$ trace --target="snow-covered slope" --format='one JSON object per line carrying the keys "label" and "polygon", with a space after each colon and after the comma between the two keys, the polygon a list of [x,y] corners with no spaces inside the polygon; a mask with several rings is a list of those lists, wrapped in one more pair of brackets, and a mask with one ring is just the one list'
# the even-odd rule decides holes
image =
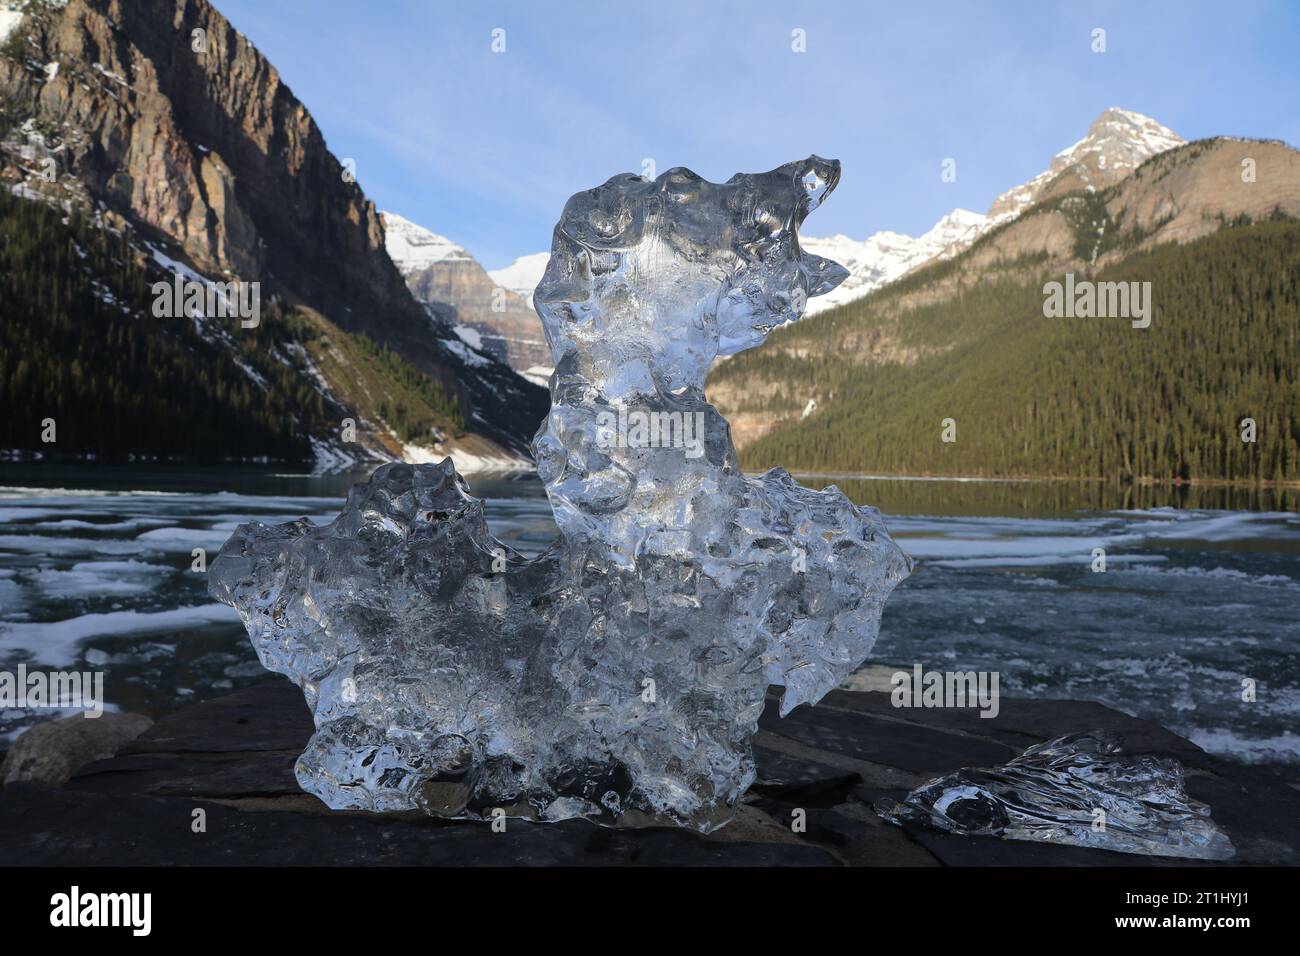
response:
{"label": "snow-covered slope", "polygon": [[467,260],[473,258],[466,250],[450,240],[391,212],[384,211],[380,213],[385,227],[385,245],[390,257],[404,276],[433,263],[451,259]]}
{"label": "snow-covered slope", "polygon": [[490,270],[488,274],[496,284],[520,295],[532,306],[532,296],[545,271],[549,258],[549,252],[540,252],[522,256],[509,266],[495,270]]}
{"label": "snow-covered slope", "polygon": [[6,40],[11,32],[18,26],[22,19],[22,12],[16,8],[16,3],[11,0],[0,2],[0,41]]}
{"label": "snow-covered slope", "polygon": [[958,208],[941,219],[930,231],[917,238],[894,232],[879,232],[860,242],[841,235],[828,238],[800,237],[801,246],[815,254],[833,259],[848,268],[851,276],[830,294],[809,300],[807,314],[814,314],[858,299],[927,262],[956,255],[989,230],[1016,217],[1032,205],[1051,196],[1081,189],[1100,189],[1117,182],[1149,158],[1186,142],[1179,135],[1146,115],[1111,107],[1098,116],[1083,139],[1055,155],[1046,171],[998,196],[985,216]]}
{"label": "snow-covered slope", "polygon": [[842,264],[849,270],[850,276],[832,292],[809,300],[807,313],[812,314],[850,302],[898,278],[915,267],[936,258],[946,258],[973,242],[988,226],[987,218],[981,214],[958,208],[945,216],[920,238],[894,232],[878,232],[862,242],[840,235],[827,238],[801,237],[800,244],[804,249]]}

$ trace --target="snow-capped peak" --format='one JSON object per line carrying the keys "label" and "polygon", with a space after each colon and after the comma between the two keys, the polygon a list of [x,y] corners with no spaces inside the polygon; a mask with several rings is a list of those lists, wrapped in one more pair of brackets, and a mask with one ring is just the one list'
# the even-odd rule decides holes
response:
{"label": "snow-capped peak", "polygon": [[9,36],[19,25],[23,18],[23,13],[14,0],[0,0],[0,41],[7,40]]}
{"label": "snow-capped peak", "polygon": [[508,266],[487,272],[489,276],[497,285],[523,296],[531,308],[533,292],[544,274],[549,258],[549,252],[541,252],[521,256]]}
{"label": "snow-capped peak", "polygon": [[1085,137],[1070,147],[1056,154],[1047,173],[1054,174],[1079,163],[1095,160],[1098,169],[1115,171],[1135,168],[1150,157],[1185,143],[1179,135],[1148,116],[1113,107],[1106,110],[1094,121]]}
{"label": "snow-capped peak", "polygon": [[984,215],[968,210],[957,208],[944,216],[927,232],[917,240],[922,246],[937,249],[937,254],[943,252],[953,243],[969,244],[988,227],[988,219]]}
{"label": "snow-capped peak", "polygon": [[391,259],[403,275],[416,271],[432,263],[447,260],[468,260],[473,258],[466,250],[447,238],[414,223],[394,213],[380,212],[385,228],[385,245]]}
{"label": "snow-capped peak", "polygon": [[1103,112],[1090,128],[1088,135],[1081,143],[1088,150],[1107,153],[1113,161],[1129,159],[1136,165],[1155,155],[1183,144],[1185,140],[1172,130],[1148,116],[1113,106]]}
{"label": "snow-capped peak", "polygon": [[1069,173],[1068,189],[1100,189],[1118,181],[1151,157],[1185,143],[1182,137],[1148,116],[1115,107],[1106,110],[1092,123],[1085,137],[1054,156],[1047,171],[997,197],[987,215],[957,208],[939,220],[929,231],[917,238],[893,232],[877,232],[862,242],[840,235],[827,238],[800,237],[802,248],[840,263],[850,270],[850,276],[831,293],[809,300],[807,312],[813,314],[860,298],[930,260],[949,258],[964,249],[996,225],[1014,218],[1041,198],[1061,175]]}
{"label": "snow-capped peak", "polygon": [[829,238],[800,237],[800,246],[807,251],[836,261],[849,270],[850,275],[841,285],[827,294],[809,299],[807,313],[814,314],[859,298],[896,279],[912,269],[930,260],[946,258],[966,247],[988,228],[988,218],[978,213],[959,208],[945,215],[929,230],[918,238],[887,230],[877,232],[861,242],[840,234]]}
{"label": "snow-capped peak", "polygon": [[1048,169],[1032,179],[1000,195],[990,208],[989,215],[996,223],[1013,218],[1040,199],[1044,191],[1062,174],[1073,169],[1080,184],[1087,188],[1103,188],[1115,182],[1153,156],[1183,144],[1185,140],[1169,128],[1142,114],[1115,107],[1106,110],[1093,122],[1084,138],[1056,154],[1052,159]]}

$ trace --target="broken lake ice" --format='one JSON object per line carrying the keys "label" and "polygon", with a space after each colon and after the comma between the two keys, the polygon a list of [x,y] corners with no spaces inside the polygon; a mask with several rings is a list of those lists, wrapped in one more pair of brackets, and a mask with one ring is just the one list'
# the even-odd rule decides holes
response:
{"label": "broken lake ice", "polygon": [[750,744],[769,684],[783,688],[781,711],[818,700],[860,665],[876,640],[883,603],[912,567],[872,508],[857,508],[836,488],[808,491],[779,468],[754,478],[741,471],[725,419],[704,399],[704,377],[715,358],[760,344],[772,328],[801,316],[808,297],[832,290],[847,274],[838,264],[801,252],[797,228],[839,181],[839,163],[812,157],[760,174],[739,174],[719,185],[678,167],[652,181],[626,173],[571,198],[554,233],[551,259],[534,297],[555,362],[551,410],[533,446],[561,537],[532,561],[491,538],[478,502],[447,460],[434,466],[386,465],[353,491],[331,525],[247,523],[238,529],[209,569],[212,594],[239,611],[263,665],[299,683],[314,714],[316,732],[295,766],[299,783],[333,808],[422,809],[441,816],[484,818],[499,812],[541,821],[585,817],[620,826],[666,821],[709,831],[726,822],[755,776]]}

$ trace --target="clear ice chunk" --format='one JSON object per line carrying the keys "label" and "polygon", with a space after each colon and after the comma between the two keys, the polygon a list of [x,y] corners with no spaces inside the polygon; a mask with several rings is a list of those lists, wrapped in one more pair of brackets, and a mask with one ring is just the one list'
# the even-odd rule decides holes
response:
{"label": "clear ice chunk", "polygon": [[901,801],[880,800],[876,810],[882,818],[899,825],[917,824],[963,835],[982,835],[1167,857],[1225,860],[1235,855],[1231,840],[1213,823],[1208,806],[1187,796],[1182,765],[1170,757],[1124,755],[1120,740],[1107,732],[1098,731],[1070,734],[1032,747],[1007,764],[991,769],[962,769],[917,787]]}
{"label": "clear ice chunk", "polygon": [[800,250],[797,228],[839,181],[839,163],[813,157],[761,174],[739,174],[719,185],[678,167],[652,181],[628,174],[571,197],[554,232],[551,258],[534,296],[555,362],[551,409],[532,446],[561,536],[532,561],[490,537],[482,509],[448,459],[437,465],[388,464],[351,490],[344,511],[328,526],[245,524],[238,529],[209,569],[212,595],[238,609],[262,663],[301,685],[317,730],[295,766],[299,784],[333,808],[422,809],[441,816],[481,818],[500,813],[549,821],[581,816],[620,826],[669,821],[707,831],[725,823],[755,776],[750,744],[770,684],[782,687],[781,712],[819,699],[861,665],[876,640],[883,603],[912,567],[873,508],[855,506],[838,489],[806,490],[780,468],[753,478],[742,473],[726,422],[704,396],[705,375],[715,358],[760,344],[771,329],[801,316],[808,297],[830,291],[847,275],[843,267]]}

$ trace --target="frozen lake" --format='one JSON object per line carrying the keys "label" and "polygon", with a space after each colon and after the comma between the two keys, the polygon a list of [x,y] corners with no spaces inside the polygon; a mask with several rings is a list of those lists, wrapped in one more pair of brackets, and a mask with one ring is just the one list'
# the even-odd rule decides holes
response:
{"label": "frozen lake", "polygon": [[[855,500],[881,505],[892,533],[919,562],[915,574],[891,597],[871,662],[904,669],[997,671],[1005,695],[1090,699],[1160,722],[1214,752],[1252,761],[1300,764],[1300,516],[1293,511],[1189,506],[1130,506],[1107,506],[1092,490],[1000,483],[863,481],[841,483]],[[332,519],[352,478],[254,474],[41,469],[26,465],[0,471],[0,668],[103,670],[109,707],[155,714],[265,678],[234,612],[207,598],[204,573],[192,570],[194,548],[206,549],[209,561],[240,522]],[[554,533],[548,505],[536,480],[471,480],[497,537],[526,553],[540,552]],[[11,737],[51,711],[0,710],[0,740]],[[1256,680],[1256,701],[1242,701],[1242,679]],[[1105,550],[1106,571],[1093,572],[1095,548]]]}

